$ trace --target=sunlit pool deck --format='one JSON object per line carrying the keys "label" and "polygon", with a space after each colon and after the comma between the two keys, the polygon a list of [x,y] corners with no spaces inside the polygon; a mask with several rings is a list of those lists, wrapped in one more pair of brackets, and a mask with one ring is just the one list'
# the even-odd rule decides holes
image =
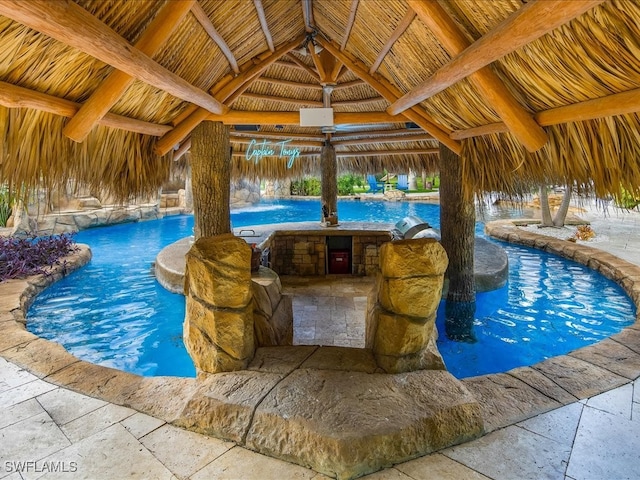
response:
{"label": "sunlit pool deck", "polygon": [[[327,478],[311,470],[255,453],[234,444],[189,432],[165,423],[180,403],[180,394],[192,379],[171,379],[172,385],[78,361],[58,346],[27,333],[13,317],[20,317],[28,296],[38,289],[25,281],[11,281],[0,285],[0,351],[5,360],[0,360],[0,406],[0,435],[11,442],[3,442],[0,455],[5,478],[20,478],[15,472],[17,461],[38,461],[42,472],[43,461],[56,462],[84,478],[211,478]],[[636,324],[597,344],[533,365],[504,373],[466,379],[463,383],[480,403],[487,435],[477,440],[449,448],[373,474],[367,478],[566,478],[571,479],[634,478],[640,455],[640,440],[636,433],[640,420],[640,395],[635,388],[640,371],[640,328]],[[640,302],[640,246],[636,240],[640,231],[640,215],[634,214],[623,219],[610,218],[594,230],[608,229],[608,240],[596,243],[597,249],[520,231],[503,221],[489,226],[491,234],[568,256],[620,282],[637,306]],[[151,400],[160,393],[166,400],[163,405]],[[57,476],[75,479],[73,472]]]}

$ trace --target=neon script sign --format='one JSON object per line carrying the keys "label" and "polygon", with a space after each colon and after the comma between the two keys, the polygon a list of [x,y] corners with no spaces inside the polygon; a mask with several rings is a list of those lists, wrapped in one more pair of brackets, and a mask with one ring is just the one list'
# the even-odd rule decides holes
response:
{"label": "neon script sign", "polygon": [[257,164],[264,157],[275,156],[288,158],[287,164],[287,168],[291,168],[296,158],[300,157],[300,149],[289,147],[288,144],[291,140],[291,139],[278,142],[270,142],[265,139],[259,141],[255,139],[252,139],[247,148],[245,155],[246,160],[250,161],[252,160]]}

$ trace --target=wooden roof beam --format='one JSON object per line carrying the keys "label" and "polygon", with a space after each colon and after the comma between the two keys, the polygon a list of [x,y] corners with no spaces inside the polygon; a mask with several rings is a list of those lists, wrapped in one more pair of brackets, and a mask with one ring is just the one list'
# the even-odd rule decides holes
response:
{"label": "wooden roof beam", "polygon": [[[66,117],[72,117],[76,115],[81,105],[72,101],[60,98],[0,81],[0,104],[8,108],[27,108],[50,113]],[[97,122],[101,125],[122,130],[154,136],[161,136],[171,130],[171,126],[151,123],[114,114],[107,113]]]}
{"label": "wooden roof beam", "polygon": [[[332,141],[338,141],[355,139],[366,135],[379,137],[392,136],[392,137],[401,135],[407,138],[407,141],[411,141],[411,137],[425,135],[421,129],[415,129],[411,130],[402,128],[402,129],[370,130],[352,131],[343,133],[337,132],[332,135]],[[431,139],[435,139],[432,136]]]}
{"label": "wooden roof beam", "polygon": [[[496,73],[489,67],[485,67],[470,75],[469,78],[502,120],[507,124],[514,135],[531,153],[542,148],[549,138],[543,129],[537,124],[533,118],[517,101],[505,86]],[[417,0],[409,0],[409,7],[416,11],[420,19],[433,33],[447,51],[452,57],[458,54],[471,45],[460,29],[444,9],[437,2],[424,2]]]}
{"label": "wooden roof beam", "polygon": [[[220,82],[210,90],[219,101],[223,103],[241,93],[263,72],[278,59],[295,48],[305,39],[303,35],[285,44],[274,51],[260,56],[255,60],[251,60],[241,67],[241,74],[235,77],[228,75],[222,78]],[[193,111],[169,132],[157,141],[154,149],[157,154],[164,155],[187,136],[197,125],[208,117],[210,112],[200,108]]]}
{"label": "wooden roof beam", "polygon": [[[527,3],[503,21],[495,28],[476,41],[425,81],[415,87],[411,91],[400,98],[389,109],[389,113],[399,113],[438,93],[482,68],[542,36],[603,2],[605,0],[573,0],[568,2],[563,0],[540,0]],[[412,0],[409,4],[415,6]]]}
{"label": "wooden roof beam", "polygon": [[246,98],[284,103],[288,103],[316,107],[322,107],[323,104],[322,101],[310,100],[297,99],[291,98],[278,97],[270,95],[257,94],[248,92],[246,92],[241,95]]}
{"label": "wooden roof beam", "polygon": [[359,79],[348,82],[345,82],[334,86],[334,91],[353,87],[358,86],[365,85],[368,83],[361,79]]}
{"label": "wooden roof beam", "polygon": [[[599,98],[585,101],[536,113],[534,116],[540,125],[548,126],[571,122],[584,121],[606,117],[640,112],[640,88],[625,92],[614,94]],[[504,123],[500,122],[469,129],[455,131],[450,135],[457,140],[495,133],[503,133],[509,131]]]}
{"label": "wooden roof beam", "polygon": [[272,53],[275,49],[275,48],[271,34],[268,25],[263,5],[262,4],[262,0],[253,0],[263,33],[269,49]]}
{"label": "wooden roof beam", "polygon": [[314,31],[314,27],[315,25],[313,17],[313,13],[312,0],[301,0],[301,5],[303,13],[303,17],[305,25],[305,31],[310,33]]}
{"label": "wooden roof beam", "polygon": [[174,153],[173,160],[176,161],[178,160],[191,149],[191,137],[188,138],[185,141],[181,143],[179,147]]}
{"label": "wooden roof beam", "polygon": [[[300,117],[299,111],[292,112],[250,111],[244,111],[230,110],[227,114],[221,115],[208,115],[207,119],[213,121],[218,121],[225,124],[236,125],[299,125]],[[397,116],[391,116],[384,112],[366,112],[344,113],[334,113],[334,122],[336,125],[345,124],[366,124],[389,123],[401,123],[407,121],[403,115]]]}
{"label": "wooden roof beam", "polygon": [[263,138],[286,139],[291,139],[289,138],[304,140],[319,140],[323,141],[326,139],[325,134],[288,133],[282,132],[254,132],[238,131],[232,128],[231,131],[231,135],[235,137]]}
{"label": "wooden roof beam", "polygon": [[271,84],[275,85],[286,86],[297,88],[316,90],[322,90],[322,86],[319,84],[315,84],[301,83],[285,80],[278,79],[267,77],[260,77],[255,80],[258,82],[262,82]]}
{"label": "wooden roof beam", "polygon": [[[399,90],[393,85],[385,79],[377,74],[370,74],[365,66],[359,61],[353,58],[345,52],[341,52],[337,46],[330,41],[318,36],[317,40],[357,76],[363,80],[387,100],[391,103],[395,102],[401,95]],[[450,138],[449,133],[432,121],[426,118],[426,113],[418,107],[415,106],[403,113],[407,119],[415,123],[428,133],[432,135],[439,141],[458,154],[462,151],[460,143]]]}
{"label": "wooden roof beam", "polygon": [[33,0],[26,2],[22,0],[0,0],[0,14],[29,27],[96,58],[101,61],[116,68],[145,83],[169,93],[182,100],[193,103],[213,113],[224,113],[228,108],[211,96],[162,66],[134,47],[109,27],[74,2],[68,1]]}
{"label": "wooden roof beam", "polygon": [[[74,116],[67,122],[62,131],[65,136],[77,142],[82,142],[97,123],[116,104],[128,87],[136,79],[119,70],[114,70],[109,75],[97,88]],[[152,21],[134,46],[146,55],[153,56],[168,39],[172,33],[191,9],[196,0],[188,0],[165,5]]]}
{"label": "wooden roof beam", "polygon": [[[472,82],[487,101],[489,106],[493,108],[518,140],[531,152],[536,151],[544,146],[548,140],[548,136],[532,117],[516,100],[493,70],[487,66],[477,71],[469,77]],[[415,11],[420,19],[433,33],[447,51],[452,57],[459,54],[471,45],[469,41],[458,26],[442,7],[435,1],[408,0],[409,7]]]}
{"label": "wooden roof beam", "polygon": [[320,82],[320,78],[319,74],[310,67],[300,60],[293,55],[287,53],[286,57],[293,61],[296,66],[303,69],[308,73],[315,79]]}
{"label": "wooden roof beam", "polygon": [[410,8],[407,12],[383,47],[370,69],[368,73],[372,74],[376,72],[387,54],[395,43],[402,35],[414,20],[416,16],[416,12]]}
{"label": "wooden roof beam", "polygon": [[413,142],[431,140],[435,140],[430,134],[423,134],[421,135],[415,135],[411,136],[407,135],[367,138],[362,139],[338,140],[332,139],[331,143],[335,146],[367,145],[371,144],[390,143]]}
{"label": "wooden roof beam", "polygon": [[195,17],[210,37],[217,45],[227,59],[232,70],[236,73],[240,72],[236,59],[234,55],[224,39],[216,30],[207,14],[198,2],[193,7],[192,11]]}
{"label": "wooden roof beam", "polygon": [[355,22],[355,18],[356,16],[359,3],[359,0],[352,0],[349,17],[347,24],[345,28],[345,32],[343,38],[343,40],[340,46],[340,51],[344,50],[348,41],[353,26]]}

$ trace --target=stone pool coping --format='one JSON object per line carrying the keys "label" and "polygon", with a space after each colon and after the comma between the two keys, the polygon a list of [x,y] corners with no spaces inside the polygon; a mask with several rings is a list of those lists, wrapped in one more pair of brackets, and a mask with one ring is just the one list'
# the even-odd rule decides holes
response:
{"label": "stone pool coping", "polygon": [[[132,408],[186,428],[230,439],[249,448],[264,452],[264,447],[252,442],[250,427],[255,420],[256,410],[267,395],[281,385],[288,391],[296,375],[303,382],[313,378],[324,381],[323,372],[334,370],[332,378],[344,385],[366,382],[371,372],[371,363],[365,350],[341,349],[343,358],[335,358],[330,347],[277,347],[263,350],[246,371],[200,378],[144,377],[79,360],[58,344],[40,338],[25,330],[25,313],[36,295],[49,285],[88,262],[91,256],[88,247],[82,245],[80,253],[68,258],[64,267],[54,267],[49,275],[0,283],[0,356],[24,368],[44,380],[96,398]],[[478,401],[486,433],[521,421],[539,414],[631,382],[640,376],[640,313],[635,324],[600,342],[530,366],[517,368],[503,373],[468,378],[461,381],[468,392],[458,391],[470,417],[475,414],[466,407],[472,404],[466,392]],[[495,238],[536,248],[568,258],[592,268],[621,285],[640,311],[640,267],[598,249],[518,229],[511,220],[487,223],[486,232]],[[426,382],[434,379],[432,371],[410,373],[412,381]],[[204,409],[214,421],[207,425],[196,425],[197,417]],[[337,472],[328,467],[322,472],[349,478],[350,472]],[[261,392],[258,400],[247,397],[249,392]],[[473,434],[459,437],[459,442],[475,438]],[[370,465],[364,469],[372,472],[383,465]],[[300,459],[279,455],[283,459],[300,463]],[[354,436],[346,440],[353,443]]]}

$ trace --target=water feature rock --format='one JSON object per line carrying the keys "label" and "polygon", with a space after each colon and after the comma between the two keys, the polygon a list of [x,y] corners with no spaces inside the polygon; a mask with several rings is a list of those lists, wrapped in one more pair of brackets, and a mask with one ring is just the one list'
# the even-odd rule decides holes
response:
{"label": "water feature rock", "polygon": [[368,309],[366,325],[366,347],[372,349],[379,366],[387,372],[394,373],[423,369],[444,369],[444,363],[436,347],[434,336],[436,311],[441,298],[444,276],[447,266],[447,257],[443,247],[433,238],[423,238],[384,243],[380,249],[380,272],[377,278],[377,287],[368,298]]}
{"label": "water feature rock", "polygon": [[211,373],[236,370],[246,368],[253,356],[255,349],[253,311],[250,267],[251,249],[245,241],[230,234],[226,234],[213,237],[204,237],[197,240],[186,255],[185,293],[187,297],[184,327],[184,339],[185,345],[198,370]]}

